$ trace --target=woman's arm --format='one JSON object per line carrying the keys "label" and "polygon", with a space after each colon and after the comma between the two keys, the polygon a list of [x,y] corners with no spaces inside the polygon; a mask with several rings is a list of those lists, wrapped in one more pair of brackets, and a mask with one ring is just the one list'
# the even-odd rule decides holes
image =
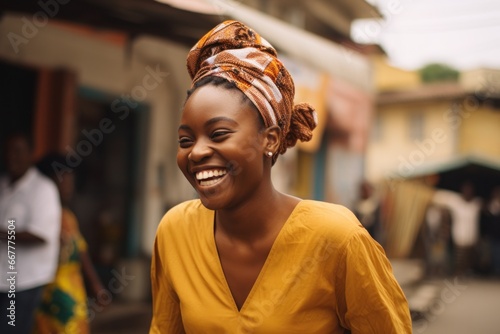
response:
{"label": "woman's arm", "polygon": [[98,295],[99,291],[105,289],[99,277],[96,272],[89,255],[88,251],[80,251],[81,265],[82,263],[82,270],[85,278],[89,284],[91,290],[91,294],[95,297],[99,296]]}
{"label": "woman's arm", "polygon": [[405,296],[401,288],[393,275],[392,268],[381,246],[372,239],[366,231],[360,229],[351,237],[345,249],[344,261],[339,268],[337,279],[339,283],[339,292],[343,287],[345,302],[343,306],[343,323],[354,334],[406,334],[412,332],[412,325],[409,307]]}

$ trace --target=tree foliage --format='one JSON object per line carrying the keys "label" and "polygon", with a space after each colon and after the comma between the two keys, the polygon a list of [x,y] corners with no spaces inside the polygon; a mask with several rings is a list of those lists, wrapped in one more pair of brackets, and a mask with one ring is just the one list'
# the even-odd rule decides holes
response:
{"label": "tree foliage", "polygon": [[450,81],[454,82],[458,81],[460,73],[456,70],[448,65],[443,64],[439,64],[430,64],[424,67],[419,71],[422,82],[428,83],[433,82]]}

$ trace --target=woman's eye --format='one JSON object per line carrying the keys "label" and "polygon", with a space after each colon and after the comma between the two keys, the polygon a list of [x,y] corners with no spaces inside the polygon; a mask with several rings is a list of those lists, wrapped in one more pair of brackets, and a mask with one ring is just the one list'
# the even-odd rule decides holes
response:
{"label": "woman's eye", "polygon": [[192,140],[190,138],[186,137],[182,137],[178,139],[179,146],[182,148],[184,148],[188,147],[192,144]]}
{"label": "woman's eye", "polygon": [[213,139],[223,139],[226,135],[230,133],[229,131],[217,131],[213,132],[213,133],[211,137]]}

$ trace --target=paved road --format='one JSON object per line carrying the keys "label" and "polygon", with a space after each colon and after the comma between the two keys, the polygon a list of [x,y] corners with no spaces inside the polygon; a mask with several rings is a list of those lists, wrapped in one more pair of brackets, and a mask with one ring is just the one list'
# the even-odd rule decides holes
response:
{"label": "paved road", "polygon": [[91,334],[148,334],[151,320],[151,302],[133,302],[125,303],[121,303],[115,303],[109,306],[101,312],[96,312],[96,316],[91,323]]}
{"label": "paved road", "polygon": [[440,281],[441,289],[428,311],[421,319],[414,322],[414,334],[500,334],[500,280],[486,279],[455,280],[451,278]]}

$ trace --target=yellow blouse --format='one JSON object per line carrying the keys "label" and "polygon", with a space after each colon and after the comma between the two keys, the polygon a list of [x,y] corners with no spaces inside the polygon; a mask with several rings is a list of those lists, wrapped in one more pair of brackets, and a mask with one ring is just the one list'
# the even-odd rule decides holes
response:
{"label": "yellow blouse", "polygon": [[397,334],[411,333],[411,320],[406,299],[394,277],[389,263],[382,248],[373,240],[351,212],[342,206],[303,199],[296,207],[284,225],[273,245],[266,261],[243,306],[238,310],[226,281],[219,259],[214,238],[214,212],[205,208],[198,199],[180,204],[167,212],[159,225],[156,237],[151,271],[153,300],[153,316],[150,333],[208,333],[212,334],[221,333],[235,334],[244,333],[262,334],[321,333]]}

